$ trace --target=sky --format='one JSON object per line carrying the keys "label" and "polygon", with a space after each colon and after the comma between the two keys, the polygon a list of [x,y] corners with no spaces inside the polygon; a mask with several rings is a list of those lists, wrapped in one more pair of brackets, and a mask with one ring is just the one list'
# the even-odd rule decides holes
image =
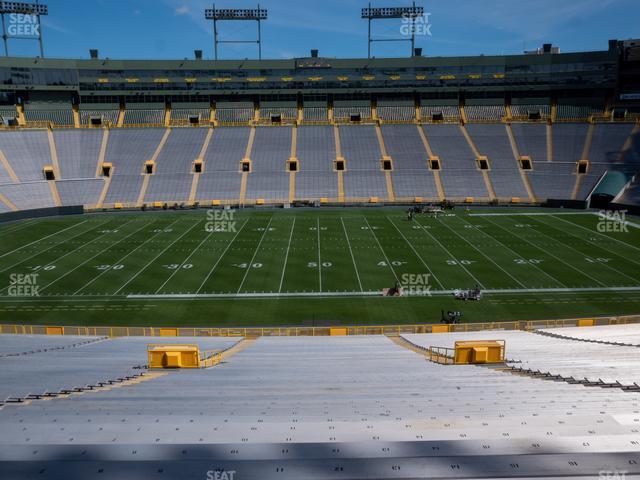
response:
{"label": "sky", "polygon": [[[428,14],[428,22],[423,22],[416,43],[426,56],[448,56],[517,54],[551,43],[560,47],[563,52],[607,49],[609,39],[640,38],[640,0],[416,0]],[[42,32],[46,57],[65,58],[88,58],[90,48],[99,48],[100,56],[115,59],[174,59],[193,58],[193,49],[201,49],[205,59],[213,58],[213,23],[204,19],[204,9],[211,7],[212,1],[205,0],[43,0],[49,7],[49,15],[43,18]],[[263,58],[279,59],[308,56],[310,49],[318,48],[321,56],[345,58],[367,57],[367,22],[359,17],[361,8],[367,6],[367,0],[261,0],[260,7],[268,9],[269,19],[262,24]],[[256,22],[220,22],[220,36],[228,40],[256,39]],[[401,57],[410,54],[408,42],[385,42],[372,45],[372,57]],[[258,58],[256,45],[227,44],[220,46],[219,59]],[[374,23],[372,32],[376,38],[395,38],[401,36],[402,20],[385,20]],[[37,42],[9,39],[9,53],[16,56],[35,56],[39,54]],[[216,8],[255,8],[256,2],[248,0],[217,0]],[[411,0],[372,0],[372,6],[407,6]]]}

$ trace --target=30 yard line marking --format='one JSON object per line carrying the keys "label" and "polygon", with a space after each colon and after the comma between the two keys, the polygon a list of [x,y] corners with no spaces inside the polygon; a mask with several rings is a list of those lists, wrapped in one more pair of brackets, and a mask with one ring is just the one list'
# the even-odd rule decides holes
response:
{"label": "30 yard line marking", "polygon": [[346,227],[343,220],[343,217],[339,217],[342,224],[345,236],[348,246],[349,250],[352,260],[354,268],[355,273],[357,278],[360,290],[362,292],[364,291],[363,288],[358,270],[357,268],[355,259],[351,245],[346,229]]}
{"label": "30 yard line marking", "polygon": [[264,238],[269,230],[270,225],[273,219],[273,214],[269,220],[268,224],[265,228],[251,259],[251,260],[247,266],[246,270],[239,287],[236,293],[240,293],[246,279],[252,267],[253,263],[261,245]]}
{"label": "30 yard line marking", "polygon": [[398,283],[400,283],[400,280],[396,273],[394,268],[393,267],[382,247],[373,229],[369,223],[367,218],[363,214],[363,217],[367,225],[367,227],[370,232],[374,238],[379,248],[385,259],[388,266],[392,272]]}
{"label": "30 yard line marking", "polygon": [[206,241],[208,241],[215,231],[216,230],[212,228],[208,235],[200,242],[196,248],[192,250],[188,256],[183,260],[175,270],[171,272],[170,276],[165,281],[154,293],[157,294],[168,284],[175,274],[183,268],[183,267],[191,258],[201,247]]}
{"label": "30 yard line marking", "polygon": [[[127,235],[115,243],[111,245],[105,250],[101,251],[90,257],[85,260],[72,269],[68,271],[45,286],[39,289],[43,291],[60,280],[64,278],[79,268],[111,248],[119,244],[130,237],[137,233],[144,228],[152,224],[157,220],[146,222],[138,229]],[[121,228],[124,224],[118,227]]]}
{"label": "30 yard line marking", "polygon": [[[137,247],[131,250],[125,255],[114,262],[112,265],[116,265],[120,263],[142,247],[162,233],[164,233],[161,230],[150,237],[142,243]],[[110,272],[112,268],[108,268],[97,275],[75,292],[73,295],[76,295],[87,287],[92,284],[98,279],[108,272]],[[163,230],[172,226],[179,221],[175,219],[175,221],[166,226],[160,229]]]}
{"label": "30 yard line marking", "polygon": [[[636,262],[618,254],[613,251],[605,250],[598,245],[594,243],[577,236],[569,232],[560,231],[563,233],[567,233],[580,241],[589,243],[597,247],[601,250],[606,252],[606,253],[615,255],[625,260],[631,261],[632,263],[636,263]],[[617,269],[605,263],[600,264],[620,275],[626,277],[634,282],[640,282],[637,278],[632,277]],[[564,245],[580,255],[585,255],[580,252],[562,240],[556,239],[548,235],[543,232],[537,231],[540,233],[551,239]],[[539,224],[544,225],[553,229],[560,232],[557,228],[550,224],[545,222],[538,222]],[[584,273],[588,276],[593,279],[594,278]]]}
{"label": "30 yard line marking", "polygon": [[443,285],[430,268],[423,258],[417,251],[412,244],[406,237],[392,220],[388,217],[386,217],[389,222],[393,225],[404,240],[409,246],[417,257],[418,257],[430,274],[440,286],[441,289],[445,289]]}
{"label": "30 yard line marking", "polygon": [[[519,258],[523,256],[512,249],[492,235],[483,231],[474,225],[474,229],[475,228],[491,238],[510,251]],[[534,264],[528,264],[536,269],[549,278],[554,282],[560,285],[564,285],[554,277],[549,274],[536,265]],[[470,222],[466,222],[472,225]]]}
{"label": "30 yard line marking", "polygon": [[[590,233],[595,233],[607,239],[613,240],[626,246],[634,249],[640,251],[640,248],[627,243],[616,238],[605,235],[595,230],[590,230],[583,226],[570,221],[565,220],[554,215],[552,217],[556,218],[564,222],[580,228]],[[635,264],[640,265],[640,263],[634,261],[628,258],[617,255],[630,261]],[[589,240],[585,240],[591,243],[597,245]],[[579,236],[575,238],[580,238]]]}
{"label": "30 yard line marking", "polygon": [[177,243],[180,240],[188,233],[199,224],[203,221],[198,220],[182,234],[168,245],[141,269],[121,286],[113,295],[116,295],[123,289],[141,273],[145,270],[154,262],[164,253],[171,247]]}
{"label": "30 yard line marking", "polygon": [[70,229],[74,228],[87,222],[88,220],[83,221],[75,224],[62,230],[58,231],[39,239],[28,244],[24,245],[4,254],[0,255],[0,259],[10,254],[18,251],[23,249],[27,247],[38,243],[60,233],[62,233]]}
{"label": "30 yard line marking", "polygon": [[[576,271],[581,274],[590,278],[600,284],[604,286],[604,284],[577,269],[571,265],[555,255],[523,237],[515,233],[508,230],[502,226],[498,224],[487,218],[488,222],[507,232],[515,237],[519,238],[543,253],[552,257]],[[535,266],[541,271],[545,273],[549,277],[564,287],[569,287],[560,280],[546,272],[536,265]]]}
{"label": "30 yard line marking", "polygon": [[249,219],[247,219],[228,244],[216,262],[212,267],[201,283],[196,293],[197,295],[201,291],[203,287],[213,273],[216,268],[226,253],[249,221]]}
{"label": "30 yard line marking", "polygon": [[57,247],[62,244],[70,241],[78,237],[87,233],[96,228],[98,228],[106,222],[104,222],[91,229],[82,232],[68,239],[65,239],[43,250],[41,250],[28,257],[1,270],[0,269],[0,273],[2,273],[17,266],[22,264],[27,261]]}
{"label": "30 yard line marking", "polygon": [[287,265],[290,248],[293,234],[296,220],[296,217],[294,216],[293,220],[290,234],[287,247],[285,258],[282,271],[278,292],[280,293],[282,290],[283,282]]}
{"label": "30 yard line marking", "polygon": [[321,269],[322,269],[320,245],[320,229],[319,216],[317,219],[317,240],[318,260],[318,264],[319,286],[319,291],[322,292],[322,276]]}
{"label": "30 yard line marking", "polygon": [[485,289],[485,286],[460,262],[454,257],[451,253],[435,236],[431,234],[419,220],[416,220],[416,222],[421,228],[421,230],[431,237],[446,253],[450,258],[450,259],[455,261],[457,265],[461,267],[476,283],[478,285],[483,289]]}

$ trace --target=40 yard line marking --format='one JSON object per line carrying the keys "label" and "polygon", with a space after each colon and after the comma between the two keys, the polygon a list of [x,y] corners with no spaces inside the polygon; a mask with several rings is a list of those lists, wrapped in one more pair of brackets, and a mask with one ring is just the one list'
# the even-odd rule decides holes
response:
{"label": "40 yard line marking", "polygon": [[[162,232],[160,231],[150,237],[142,243],[137,247],[130,251],[125,255],[114,262],[112,265],[116,265],[120,263],[127,258],[132,254],[150,241],[157,237]],[[97,275],[75,292],[73,295],[76,295],[87,287],[92,284],[98,279],[111,270],[111,268],[108,268]],[[166,226],[161,228],[161,230],[168,228],[174,225],[179,220],[175,220],[175,221]]]}
{"label": "40 yard line marking", "polygon": [[279,291],[279,294],[282,290],[283,282],[287,265],[290,248],[291,243],[294,229],[296,220],[296,217],[294,216],[293,220],[287,248],[281,276],[278,293]]}
{"label": "40 yard line marking", "polygon": [[340,217],[340,219],[348,246],[351,257],[358,282],[360,290],[362,293],[364,291],[363,288],[358,270],[357,268],[355,259],[351,245],[350,240],[347,233],[345,223],[344,225],[343,217]]}
{"label": "40 yard line marking", "polygon": [[423,258],[417,251],[412,244],[406,237],[392,220],[388,217],[386,217],[389,222],[393,225],[405,241],[427,269],[431,275],[440,286],[441,289],[445,289],[443,285],[440,281],[435,275],[430,268]]}
{"label": "40 yard line marking", "polygon": [[382,247],[379,241],[367,219],[363,214],[363,217],[367,225],[368,230],[370,231],[376,242],[387,263],[398,283],[400,283],[400,280],[395,271],[395,270],[392,265]]}
{"label": "40 yard line marking", "polygon": [[188,233],[199,224],[203,222],[199,219],[181,235],[164,248],[164,249],[151,260],[141,269],[140,269],[113,294],[116,295],[130,283],[136,278],[154,262],[164,253],[172,246],[184,237]]}
{"label": "40 yard line marking", "polygon": [[87,222],[89,220],[85,220],[59,231],[55,232],[40,239],[32,242],[26,245],[24,245],[2,255],[0,255],[0,259],[10,254],[18,251],[23,249],[27,247],[38,243],[50,237],[66,231]]}
{"label": "40 yard line marking", "polygon": [[270,218],[268,223],[264,230],[264,231],[249,263],[247,266],[246,270],[239,287],[236,293],[240,293],[240,292],[249,273],[256,257],[263,240],[267,233],[269,229],[271,223],[273,219],[273,214]]}

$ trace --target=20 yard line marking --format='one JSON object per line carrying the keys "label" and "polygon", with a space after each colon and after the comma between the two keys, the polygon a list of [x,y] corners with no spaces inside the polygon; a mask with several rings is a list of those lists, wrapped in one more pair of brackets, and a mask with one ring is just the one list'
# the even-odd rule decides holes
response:
{"label": "20 yard line marking", "polygon": [[317,219],[317,239],[318,259],[318,263],[319,285],[319,291],[322,292],[322,270],[320,243],[320,229],[319,216]]}
{"label": "20 yard line marking", "polygon": [[[164,233],[161,231],[172,226],[179,221],[177,220],[166,226],[161,228],[160,231],[150,237],[138,246],[116,261],[112,264],[115,265],[119,264],[127,258],[136,251],[162,233]],[[111,266],[93,278],[87,283],[75,292],[73,295],[76,295],[87,287],[92,284],[101,277],[108,272],[111,271]]]}
{"label": "20 yard line marking", "polygon": [[[130,237],[137,233],[144,228],[154,223],[155,221],[146,222],[138,229],[129,234],[110,246],[106,249],[90,257],[72,269],[68,271],[45,286],[39,290],[43,291],[55,283],[64,278],[79,268],[95,258],[109,250],[111,248],[119,244]],[[129,223],[128,221],[124,224]]]}
{"label": "20 yard line marking", "polygon": [[296,220],[296,219],[295,215],[293,220],[290,234],[287,248],[280,281],[279,288],[278,292],[280,293],[282,290],[283,282],[287,265],[290,248],[291,243],[294,229]]}
{"label": "20 yard line marking", "polygon": [[199,224],[203,222],[199,219],[181,235],[164,248],[164,249],[151,260],[141,269],[121,286],[114,294],[115,296],[130,283],[136,278],[154,262],[164,253],[172,246],[180,240],[188,233]]}
{"label": "20 yard line marking", "polygon": [[430,274],[440,286],[441,289],[445,289],[443,285],[433,272],[425,261],[420,254],[419,254],[411,243],[392,220],[387,216],[387,220],[394,226],[406,243],[407,243],[414,253],[420,260],[427,269]]}
{"label": "20 yard line marking", "polygon": [[207,275],[201,283],[196,293],[197,295],[201,291],[203,287],[213,273],[216,268],[220,262],[235,240],[244,228],[249,221],[249,219],[246,219],[242,226],[236,233],[232,239],[227,245],[225,249],[220,256],[216,262],[210,270]]}
{"label": "20 yard line marking", "polygon": [[74,228],[87,222],[87,220],[78,223],[59,231],[55,232],[40,239],[32,242],[26,245],[24,245],[2,255],[0,255],[0,259],[10,254],[18,251],[23,249],[27,247],[38,243],[57,234],[62,233],[70,229]]}
{"label": "20 yard line marking", "polygon": [[456,235],[456,236],[464,241],[483,256],[496,266],[503,272],[522,287],[526,289],[526,286],[497,263],[469,241],[469,240],[463,237],[459,234],[453,229],[439,219],[437,221],[448,229]]}
{"label": "20 yard line marking", "polygon": [[348,246],[351,257],[358,282],[360,290],[362,293],[364,291],[363,288],[358,270],[356,264],[355,259],[351,245],[350,240],[347,233],[345,223],[344,225],[343,217],[340,217],[340,221],[341,221],[345,236]]}
{"label": "20 yard line marking", "polygon": [[247,266],[246,270],[239,287],[236,293],[240,293],[246,279],[252,267],[253,263],[261,245],[264,238],[269,229],[271,223],[273,219],[273,214],[270,218],[268,223],[264,230],[264,231],[256,248],[250,262]]}

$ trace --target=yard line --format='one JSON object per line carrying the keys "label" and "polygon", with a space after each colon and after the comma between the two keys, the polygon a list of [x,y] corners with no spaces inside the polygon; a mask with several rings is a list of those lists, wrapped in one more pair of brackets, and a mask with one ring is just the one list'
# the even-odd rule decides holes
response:
{"label": "yard line", "polygon": [[319,285],[319,291],[322,292],[322,275],[321,271],[322,267],[321,261],[320,240],[320,231],[319,216],[317,219],[317,239],[318,259],[318,263]]}
{"label": "yard line", "polygon": [[283,283],[284,278],[287,264],[289,253],[291,243],[294,229],[296,220],[296,219],[295,215],[293,220],[290,234],[287,248],[283,267],[280,283],[278,292],[280,293],[282,289]]}
{"label": "yard line", "polygon": [[[520,239],[524,241],[538,250],[554,258],[580,274],[588,277],[600,285],[605,286],[603,283],[586,273],[579,270],[570,264],[566,262],[552,253],[548,250],[541,247],[521,236],[514,232],[508,230],[502,226],[494,222],[487,218],[487,221],[501,229]],[[563,282],[548,274],[546,274],[565,287],[568,287]]]}
{"label": "yard line", "polygon": [[183,267],[191,258],[201,247],[205,242],[209,240],[212,235],[216,230],[212,228],[209,233],[199,244],[196,248],[192,250],[189,254],[170,275],[167,279],[155,292],[155,295],[164,288],[178,271],[180,271]]}
{"label": "yard line", "polygon": [[43,250],[38,251],[32,255],[18,262],[11,265],[0,271],[2,273],[29,260],[57,247],[62,244],[70,241],[78,237],[87,233],[96,228],[98,228],[106,222],[104,222],[97,226],[86,231],[84,231],[70,238],[61,241],[56,243],[50,247]]}
{"label": "yard line", "polygon": [[[595,233],[607,239],[613,240],[626,246],[634,249],[640,251],[640,248],[633,245],[629,244],[614,237],[610,237],[601,233],[596,230],[591,230],[583,226],[573,222],[565,220],[554,215],[553,216],[557,219],[570,224],[578,227],[590,233]],[[632,262],[640,265],[640,263],[636,262],[632,260],[628,259]],[[588,241],[592,244],[593,242]]]}
{"label": "yard line", "polygon": [[264,230],[264,231],[256,248],[251,259],[251,260],[247,266],[246,270],[239,287],[236,293],[240,293],[240,292],[249,273],[252,265],[258,252],[263,240],[266,235],[268,231],[273,218],[273,214],[270,218],[268,223]]}
{"label": "yard line", "polygon": [[373,236],[378,246],[386,261],[388,266],[391,270],[398,283],[400,283],[399,277],[397,275],[392,265],[382,247],[379,241],[367,219],[366,216],[362,215],[366,223],[369,230]]}
{"label": "yard line", "polygon": [[[492,235],[483,231],[476,226],[469,222],[461,218],[462,221],[468,223],[469,225],[473,225],[473,229],[474,228],[488,236],[488,237],[493,239],[501,245],[519,258],[523,257],[519,253],[512,249]],[[537,265],[535,263],[531,263],[530,265],[544,275],[545,275],[555,282],[561,285],[565,285],[555,277],[546,272]]]}
{"label": "yard line", "polygon": [[[505,273],[514,280],[520,285],[524,288],[527,288],[523,283],[518,280],[512,275],[499,265],[492,259],[486,255],[479,249],[477,247],[454,231],[454,233],[464,240],[476,250],[493,263]],[[472,226],[472,228],[494,240],[507,249],[519,257],[521,256],[515,252],[494,237],[487,234],[476,226],[467,221],[460,217],[461,220],[467,224]],[[441,223],[446,226],[441,220],[437,220]]]}
{"label": "yard line", "polygon": [[430,268],[422,257],[416,250],[412,244],[408,240],[405,236],[393,221],[387,216],[387,220],[393,225],[405,241],[427,269],[432,277],[433,277],[440,286],[441,289],[445,289],[443,285]]}
{"label": "yard line", "polygon": [[[46,264],[39,269],[44,268],[58,262],[62,259],[71,254],[76,252],[81,249],[100,239],[110,232],[105,232],[92,240],[86,243],[85,243],[71,251],[57,258]],[[4,291],[4,290],[9,288],[9,286],[0,289],[0,292]],[[109,222],[109,221],[99,224],[97,228]],[[124,224],[125,225],[133,220],[130,220]]]}
{"label": "yard line", "polygon": [[486,287],[455,257],[451,253],[435,236],[430,233],[420,221],[416,219],[415,221],[421,228],[421,230],[431,237],[449,256],[451,260],[454,260],[458,266],[460,266],[483,290]]}
{"label": "yard line", "polygon": [[[124,237],[115,243],[111,245],[105,250],[99,252],[84,261],[75,267],[59,277],[39,290],[42,291],[62,279],[98,256],[102,254],[107,250],[119,244],[133,235],[137,233],[144,228],[149,225],[155,222],[155,221],[149,221],[145,223],[138,229]],[[128,221],[124,224],[129,223]]]}
{"label": "yard line", "polygon": [[55,232],[40,239],[32,242],[26,245],[24,245],[13,250],[2,255],[0,255],[0,259],[10,254],[25,248],[34,244],[36,244],[50,237],[66,231],[70,229],[78,226],[82,224],[87,222],[89,220],[85,220],[83,221],[75,224],[71,226],[57,232]]}
{"label": "yard line", "polygon": [[164,253],[171,247],[180,240],[195,227],[202,222],[202,220],[198,220],[189,228],[182,234],[168,245],[158,254],[151,260],[141,269],[121,286],[118,290],[113,293],[116,295],[123,289],[132,281],[136,278],[154,262]]}
{"label": "yard line", "polygon": [[[161,228],[159,232],[156,233],[150,237],[138,246],[119,259],[112,263],[112,265],[117,265],[143,246],[161,234],[163,230],[172,226],[179,221],[175,219],[175,221],[165,227]],[[72,295],[76,295],[87,287],[92,284],[103,275],[112,270],[109,268],[100,273],[79,289]]]}
{"label": "yard line", "polygon": [[360,289],[361,292],[364,292],[363,288],[358,270],[356,264],[354,255],[352,249],[351,245],[342,216],[340,216],[340,220],[342,224],[345,235],[352,260],[354,268]]}
{"label": "yard line", "polygon": [[210,277],[215,269],[218,265],[235,240],[249,221],[249,219],[246,219],[242,226],[236,233],[225,249],[220,256],[207,275],[200,285],[195,294],[198,294]]}
{"label": "yard line", "polygon": [[[567,233],[577,239],[591,244],[608,253],[618,256],[622,259],[637,263],[625,257],[617,254],[613,251],[605,250],[597,244],[591,242],[575,235],[574,235],[568,231],[562,231],[563,233]],[[620,275],[624,276],[633,281],[638,282],[638,278],[632,277],[617,269],[605,263],[601,263],[601,265],[615,272]],[[577,250],[561,240],[554,239],[554,238],[542,232],[538,232],[548,237],[565,245],[573,250],[580,255],[585,255]],[[545,222],[538,222],[556,230],[561,231],[552,225]]]}
{"label": "yard line", "polygon": [[47,217],[40,217],[42,218],[31,219],[27,221],[23,222],[19,222],[14,225],[12,225],[3,230],[0,230],[0,237],[7,235],[31,226],[39,220]]}

